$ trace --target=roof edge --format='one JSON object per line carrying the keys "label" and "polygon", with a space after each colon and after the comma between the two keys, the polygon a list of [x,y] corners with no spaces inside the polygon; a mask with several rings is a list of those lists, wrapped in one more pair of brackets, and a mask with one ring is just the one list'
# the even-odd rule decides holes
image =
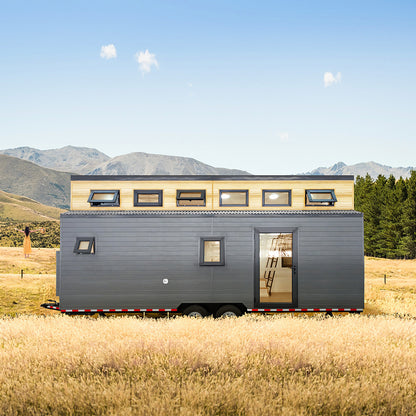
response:
{"label": "roof edge", "polygon": [[99,211],[95,210],[81,211],[77,211],[68,211],[61,214],[61,217],[66,217],[70,216],[77,217],[89,217],[94,216],[98,217],[107,216],[173,216],[181,217],[188,216],[291,216],[289,215],[297,216],[301,215],[310,216],[363,216],[363,213],[353,210],[263,210],[179,210],[145,210],[141,211],[127,210],[113,210]]}
{"label": "roof edge", "polygon": [[354,175],[71,175],[71,181],[141,181],[161,181],[177,180],[188,181],[216,181],[231,181],[246,180],[250,181],[296,180],[354,180]]}

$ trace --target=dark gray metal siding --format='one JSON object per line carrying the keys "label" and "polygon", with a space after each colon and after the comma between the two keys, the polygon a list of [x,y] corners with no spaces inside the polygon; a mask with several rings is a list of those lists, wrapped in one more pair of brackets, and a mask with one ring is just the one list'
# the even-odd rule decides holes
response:
{"label": "dark gray metal siding", "polygon": [[[63,215],[61,219],[61,257],[60,306],[65,309],[106,308],[175,308],[182,303],[242,303],[249,308],[254,307],[254,229],[298,228],[298,307],[363,308],[364,281],[363,234],[362,216],[345,213],[341,215],[286,215],[199,215],[184,216],[178,215]],[[225,237],[225,266],[199,266],[199,251],[200,237]],[[95,236],[96,247],[94,255],[73,254],[73,249],[77,236]],[[165,278],[169,279],[167,286],[161,281]]]}
{"label": "dark gray metal siding", "polygon": [[61,276],[60,271],[60,251],[57,251],[56,254],[56,296],[60,296],[60,280]]}

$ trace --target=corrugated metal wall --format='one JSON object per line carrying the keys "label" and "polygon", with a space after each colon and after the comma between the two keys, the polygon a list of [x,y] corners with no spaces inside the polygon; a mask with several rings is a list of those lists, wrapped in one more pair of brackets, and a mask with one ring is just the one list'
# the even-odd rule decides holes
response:
{"label": "corrugated metal wall", "polygon": [[[364,287],[363,229],[362,218],[355,213],[338,215],[309,216],[305,215],[203,215],[180,216],[170,215],[153,216],[139,215],[62,215],[61,220],[60,286],[60,304],[63,309],[104,308],[175,308],[182,303],[244,303],[247,308],[254,308],[254,243],[255,229],[297,228],[298,242],[298,261],[297,268],[298,290],[298,307],[340,307],[363,308]],[[199,250],[200,238],[210,236],[225,237],[225,266],[199,266]],[[76,237],[95,237],[95,255],[73,254]],[[162,281],[165,277],[170,281],[166,286]]]}

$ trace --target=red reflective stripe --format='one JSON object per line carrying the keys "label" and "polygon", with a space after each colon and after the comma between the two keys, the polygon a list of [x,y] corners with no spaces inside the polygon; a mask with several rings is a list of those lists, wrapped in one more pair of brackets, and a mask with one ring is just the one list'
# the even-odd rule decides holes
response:
{"label": "red reflective stripe", "polygon": [[344,311],[344,308],[339,308],[338,311]]}
{"label": "red reflective stripe", "polygon": [[172,312],[176,312],[178,310],[176,309],[171,309]]}
{"label": "red reflective stripe", "polygon": [[109,309],[109,312],[115,312],[117,310],[113,309]]}
{"label": "red reflective stripe", "polygon": [[85,309],[85,312],[91,312],[91,309]]}
{"label": "red reflective stripe", "polygon": [[121,309],[122,312],[127,312],[129,310],[127,309]]}
{"label": "red reflective stripe", "polygon": [[302,312],[308,311],[309,310],[302,308],[304,309],[301,309]]}
{"label": "red reflective stripe", "polygon": [[146,311],[154,311],[151,309],[146,309]]}
{"label": "red reflective stripe", "polygon": [[351,308],[351,311],[357,311],[357,309],[355,308]]}

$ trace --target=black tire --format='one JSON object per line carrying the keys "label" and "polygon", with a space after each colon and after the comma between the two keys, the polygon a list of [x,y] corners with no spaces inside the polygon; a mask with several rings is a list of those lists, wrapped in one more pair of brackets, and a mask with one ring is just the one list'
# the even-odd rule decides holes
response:
{"label": "black tire", "polygon": [[223,305],[216,311],[215,316],[216,318],[237,317],[242,315],[242,313],[241,309],[234,305]]}
{"label": "black tire", "polygon": [[192,305],[187,307],[186,307],[183,312],[184,315],[191,317],[198,318],[202,318],[208,316],[208,312],[203,306],[199,305]]}

